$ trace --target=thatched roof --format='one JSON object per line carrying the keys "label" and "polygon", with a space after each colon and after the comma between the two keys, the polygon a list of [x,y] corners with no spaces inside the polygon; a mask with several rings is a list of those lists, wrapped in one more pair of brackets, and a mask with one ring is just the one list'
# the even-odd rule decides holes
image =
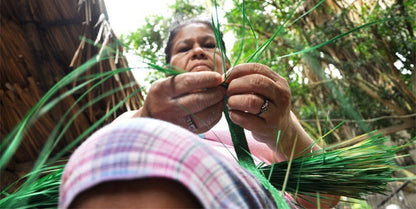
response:
{"label": "thatched roof", "polygon": [[[97,40],[97,36],[103,37],[98,41],[108,43],[114,42],[115,37],[106,20],[107,14],[103,0],[38,0],[34,1],[26,0],[10,0],[1,2],[1,38],[0,42],[1,54],[1,75],[0,102],[1,118],[0,125],[2,140],[14,128],[24,116],[54,84],[77,67],[99,53],[100,48],[81,40],[80,36],[92,40]],[[64,113],[86,89],[61,101],[53,110],[41,118],[29,131],[7,168],[1,171],[2,183],[2,189],[9,182],[27,172],[36,159],[50,132]],[[76,118],[75,122],[66,133],[57,150],[65,146],[78,136],[106,113],[113,106],[140,86],[134,85],[105,99],[93,105]],[[98,89],[88,94],[88,99],[84,99],[75,107],[74,111],[104,92],[134,81],[133,75],[129,72],[120,74],[103,83]],[[90,70],[89,74],[108,71],[127,66],[126,58],[122,57],[117,59],[111,59],[103,61]],[[128,109],[135,109],[140,106],[142,99],[140,94],[124,104],[113,117]],[[98,33],[102,27],[103,33]]]}

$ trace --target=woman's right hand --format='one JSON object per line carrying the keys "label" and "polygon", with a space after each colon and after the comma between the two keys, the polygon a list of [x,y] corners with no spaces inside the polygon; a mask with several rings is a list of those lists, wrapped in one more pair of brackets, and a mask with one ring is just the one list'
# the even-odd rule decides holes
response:
{"label": "woman's right hand", "polygon": [[134,116],[143,117],[150,117],[159,119],[179,125],[195,133],[201,133],[206,131],[213,127],[221,118],[223,109],[223,101],[226,89],[220,85],[224,79],[220,73],[206,71],[202,72],[196,72],[184,73],[154,82],[151,86],[143,106]]}

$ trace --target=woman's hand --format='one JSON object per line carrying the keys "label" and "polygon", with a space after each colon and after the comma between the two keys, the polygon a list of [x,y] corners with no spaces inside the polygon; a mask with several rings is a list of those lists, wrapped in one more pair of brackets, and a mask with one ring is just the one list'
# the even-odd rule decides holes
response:
{"label": "woman's hand", "polygon": [[223,109],[223,101],[225,93],[225,88],[220,86],[223,79],[221,74],[214,72],[197,72],[185,73],[154,82],[149,91],[144,104],[142,108],[137,112],[135,116],[156,118],[177,124],[196,133],[201,133],[207,131],[219,121],[221,117]]}
{"label": "woman's hand", "polygon": [[233,122],[251,131],[253,135],[256,139],[265,143],[272,147],[276,146],[277,134],[280,129],[283,133],[287,129],[288,125],[292,123],[290,114],[291,100],[291,94],[289,86],[286,80],[266,66],[261,64],[252,63],[242,64],[236,66],[231,70],[227,74],[226,82],[229,83],[227,91],[228,101],[228,105],[230,112],[230,117]]}

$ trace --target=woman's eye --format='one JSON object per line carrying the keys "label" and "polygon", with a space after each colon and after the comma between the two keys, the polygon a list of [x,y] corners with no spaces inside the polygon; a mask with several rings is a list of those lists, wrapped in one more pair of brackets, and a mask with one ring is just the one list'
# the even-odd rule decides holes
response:
{"label": "woman's eye", "polygon": [[204,45],[204,47],[209,48],[215,48],[215,44],[211,43],[208,43]]}
{"label": "woman's eye", "polygon": [[178,52],[185,52],[191,49],[188,47],[181,47],[183,48],[179,48]]}

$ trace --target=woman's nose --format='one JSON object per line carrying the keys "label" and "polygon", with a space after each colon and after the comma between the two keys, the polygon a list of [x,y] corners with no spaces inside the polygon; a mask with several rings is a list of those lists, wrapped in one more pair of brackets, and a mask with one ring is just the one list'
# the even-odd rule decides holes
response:
{"label": "woman's nose", "polygon": [[193,48],[193,53],[192,58],[195,59],[206,59],[205,51],[204,51],[201,47],[197,46]]}

